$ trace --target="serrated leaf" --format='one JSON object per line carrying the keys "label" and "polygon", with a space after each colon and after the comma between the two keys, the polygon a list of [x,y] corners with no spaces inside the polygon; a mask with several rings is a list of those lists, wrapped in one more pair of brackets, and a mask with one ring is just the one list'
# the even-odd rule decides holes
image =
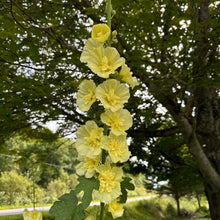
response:
{"label": "serrated leaf", "polygon": [[132,179],[128,177],[124,177],[123,179],[125,179],[120,183],[121,187],[122,196],[121,194],[120,204],[121,203],[126,203],[127,199],[127,190],[134,190],[135,188],[135,186],[130,182]]}
{"label": "serrated leaf", "polygon": [[70,193],[67,193],[58,198],[59,200],[60,201],[56,201],[50,209],[49,212],[50,215],[54,215],[56,218],[56,220],[71,220],[74,212],[75,212],[77,208],[78,200],[74,191],[72,190],[71,189]]}
{"label": "serrated leaf", "polygon": [[82,205],[84,208],[85,209],[88,207],[92,200],[92,192],[94,189],[98,190],[99,188],[99,180],[94,178],[86,178],[82,176],[78,178],[79,183],[76,187],[75,191],[78,193],[81,191],[84,191],[84,194],[82,198]]}
{"label": "serrated leaf", "polygon": [[86,215],[84,209],[85,211],[85,209],[82,203],[78,205],[77,208],[74,213],[72,217],[72,220],[81,220],[86,218]]}

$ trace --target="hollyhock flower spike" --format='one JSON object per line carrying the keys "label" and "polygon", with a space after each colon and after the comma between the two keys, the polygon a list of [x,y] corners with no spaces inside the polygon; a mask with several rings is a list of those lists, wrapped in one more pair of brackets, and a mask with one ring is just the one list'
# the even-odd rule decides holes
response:
{"label": "hollyhock flower spike", "polygon": [[[97,109],[92,109],[84,116],[89,118],[96,117],[92,120],[87,121],[85,124],[80,126],[76,132],[76,139],[75,146],[78,153],[78,159],[79,163],[75,166],[77,174],[80,176],[78,180],[79,183],[73,191],[58,199],[75,198],[74,219],[78,214],[86,220],[92,220],[96,218],[86,213],[86,209],[89,205],[93,195],[95,200],[100,200],[100,214],[96,216],[101,220],[104,220],[105,206],[108,205],[108,209],[114,218],[122,216],[124,211],[123,206],[119,201],[119,197],[122,198],[120,202],[125,202],[127,198],[126,184],[130,183],[129,188],[132,189],[130,181],[130,178],[123,176],[123,171],[122,166],[115,166],[118,162],[123,163],[127,161],[131,154],[128,147],[126,137],[126,132],[132,125],[132,117],[128,110],[124,108],[130,97],[129,88],[127,82],[132,88],[139,83],[132,77],[132,73],[125,63],[125,59],[121,57],[116,48],[110,46],[115,39],[117,32],[115,30],[111,35],[111,19],[114,14],[112,9],[111,0],[106,0],[107,24],[97,24],[92,27],[91,37],[86,42],[80,57],[80,61],[87,64],[92,73],[98,75],[93,78],[97,80],[96,84],[92,79],[82,81],[79,86],[76,103],[80,111],[84,112],[89,110],[95,101],[100,101],[101,105],[96,105]],[[61,203],[55,203],[52,212],[63,219],[66,217],[66,213],[60,213],[57,207]],[[82,191],[84,192],[80,206],[76,195]],[[97,116],[100,109],[103,113]],[[95,120],[99,120],[99,125],[96,124]],[[99,80],[97,76],[104,78]],[[117,71],[121,68],[120,72]],[[99,82],[99,85],[95,85]]]}

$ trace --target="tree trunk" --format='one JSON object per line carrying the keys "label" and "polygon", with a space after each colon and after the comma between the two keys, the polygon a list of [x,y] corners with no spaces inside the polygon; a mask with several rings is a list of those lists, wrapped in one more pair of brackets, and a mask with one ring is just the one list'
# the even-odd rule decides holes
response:
{"label": "tree trunk", "polygon": [[180,217],[181,216],[180,203],[179,198],[180,198],[177,192],[175,195],[175,199],[177,207],[177,216]]}
{"label": "tree trunk", "polygon": [[[200,134],[200,141],[198,141],[196,135],[192,135],[191,139],[188,144],[189,144],[190,151],[194,157],[199,167],[200,171],[204,178],[204,185],[207,198],[209,204],[210,214],[212,220],[220,220],[220,171],[220,157],[219,150],[220,144],[219,140],[218,135],[214,129],[210,135],[208,127],[203,127],[203,133],[201,133],[202,123],[201,117],[198,124],[197,130]],[[205,145],[205,148],[204,148],[200,145]],[[202,144],[199,143],[202,142]]]}
{"label": "tree trunk", "polygon": [[[210,0],[199,0],[200,4],[195,6],[195,17],[197,21],[194,32],[195,38],[195,46],[192,72],[190,74],[193,79],[193,83],[189,89],[192,93],[193,100],[190,115],[182,109],[182,110],[177,98],[173,94],[171,89],[163,88],[163,91],[156,83],[149,83],[148,87],[150,91],[154,96],[169,112],[181,130],[184,140],[193,156],[204,179],[206,193],[209,204],[210,212],[212,220],[220,220],[220,105],[219,90],[215,87],[210,86],[208,82],[211,77],[211,74],[217,74],[210,67],[212,62],[210,54],[214,54],[217,58],[217,44],[213,46],[213,44],[209,39],[210,33],[215,33],[215,30],[209,27],[211,17],[209,14],[209,10]],[[207,80],[207,84],[203,82]]]}
{"label": "tree trunk", "polygon": [[201,208],[201,199],[198,193],[196,193],[196,197],[198,204],[199,208]]}
{"label": "tree trunk", "polygon": [[209,204],[210,215],[212,220],[220,220],[220,192],[215,193],[211,190],[209,185],[206,185],[205,187],[205,191]]}

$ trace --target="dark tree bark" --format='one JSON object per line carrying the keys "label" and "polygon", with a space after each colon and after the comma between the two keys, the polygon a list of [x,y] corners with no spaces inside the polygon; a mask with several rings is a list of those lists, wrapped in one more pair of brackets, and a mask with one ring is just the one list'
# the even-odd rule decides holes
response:
{"label": "dark tree bark", "polygon": [[196,197],[198,204],[199,208],[201,208],[201,199],[199,194],[197,193],[196,192]]}
{"label": "dark tree bark", "polygon": [[177,216],[180,217],[181,215],[180,201],[180,199],[179,201],[180,197],[178,193],[178,191],[174,196],[176,202],[177,208]]}

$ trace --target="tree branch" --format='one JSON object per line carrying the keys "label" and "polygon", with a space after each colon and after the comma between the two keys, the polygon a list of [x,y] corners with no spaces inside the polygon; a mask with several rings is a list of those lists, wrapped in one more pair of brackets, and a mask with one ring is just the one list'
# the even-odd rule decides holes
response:
{"label": "tree branch", "polygon": [[219,192],[220,190],[220,177],[216,170],[212,165],[202,148],[197,138],[195,133],[193,132],[190,138],[188,143],[189,149],[196,161],[198,166],[201,173],[205,179],[211,186],[214,192]]}
{"label": "tree branch", "polygon": [[181,132],[181,129],[179,127],[175,126],[170,128],[159,130],[149,130],[146,128],[144,129],[130,130],[127,132],[130,136],[141,137],[165,137],[176,134]]}
{"label": "tree branch", "polygon": [[[70,50],[76,53],[80,53],[74,45],[71,45],[66,42],[61,36],[57,34],[53,26],[50,26],[46,27],[42,26],[39,22],[32,18],[31,15],[18,4],[15,1],[14,3],[15,5],[28,19],[36,25],[31,25],[32,27],[43,30],[44,32],[52,38],[56,40],[61,46],[63,48],[69,49]],[[18,23],[21,27],[21,25],[15,18],[13,14],[12,8],[12,4],[11,6],[11,13],[17,24]],[[27,28],[22,25],[22,26],[25,30]]]}

